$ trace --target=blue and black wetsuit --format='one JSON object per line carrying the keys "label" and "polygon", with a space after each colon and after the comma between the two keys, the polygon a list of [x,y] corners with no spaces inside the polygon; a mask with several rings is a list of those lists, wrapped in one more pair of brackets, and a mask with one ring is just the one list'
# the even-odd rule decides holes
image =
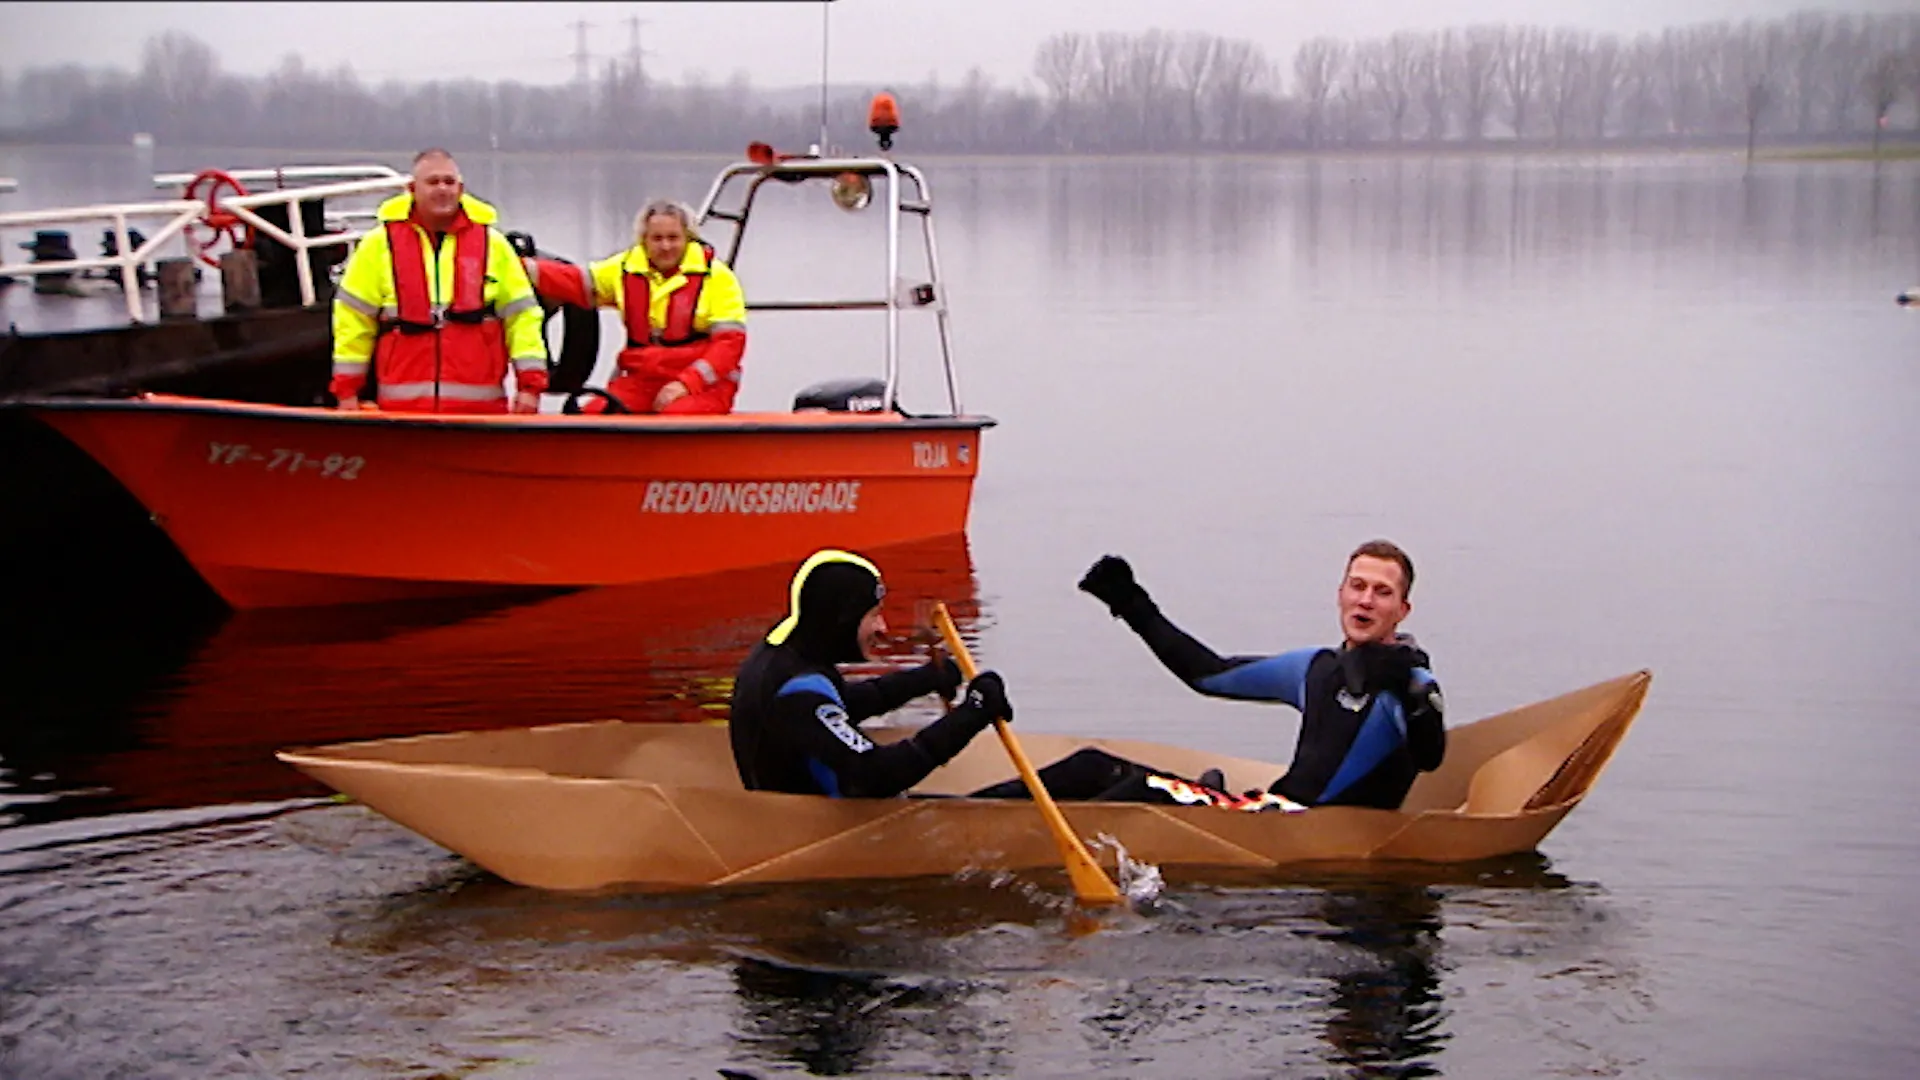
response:
{"label": "blue and black wetsuit", "polygon": [[957,665],[943,658],[913,669],[855,682],[845,681],[835,665],[863,659],[857,629],[862,617],[876,606],[883,591],[873,564],[845,552],[824,552],[805,563],[793,581],[793,612],[758,644],[738,670],[731,698],[730,739],[741,782],[749,790],[856,797],[886,797],[901,794],[951,758],[993,720],[990,709],[965,703],[910,737],[884,746],[859,731],[859,722],[895,709],[921,694],[949,694],[961,684]]}
{"label": "blue and black wetsuit", "polygon": [[865,680],[847,682],[833,666],[809,658],[789,644],[760,643],[736,676],[730,719],[730,735],[743,786],[750,790],[856,797],[886,797],[901,794],[955,755],[992,720],[963,705],[907,739],[881,746],[859,730],[861,721],[890,712],[916,697],[949,689],[958,682],[941,662]]}
{"label": "blue and black wetsuit", "polygon": [[1437,769],[1445,751],[1444,703],[1425,654],[1405,635],[1394,645],[1370,644],[1353,649],[1307,648],[1269,656],[1222,656],[1175,626],[1142,591],[1112,606],[1113,613],[1127,623],[1171,672],[1200,693],[1222,698],[1283,703],[1301,710],[1302,718],[1292,763],[1268,790],[1304,805],[1350,805],[1394,809],[1401,805],[1418,772]]}

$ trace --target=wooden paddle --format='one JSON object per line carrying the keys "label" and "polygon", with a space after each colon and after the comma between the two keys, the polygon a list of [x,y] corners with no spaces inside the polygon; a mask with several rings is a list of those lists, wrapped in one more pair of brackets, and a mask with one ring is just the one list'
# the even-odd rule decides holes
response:
{"label": "wooden paddle", "polygon": [[[1075,835],[1003,718],[995,717],[993,723],[1005,749],[1025,784],[1056,842],[1078,901],[1086,906],[1111,906],[1122,902],[1122,894],[1100,867],[1081,840]],[[932,613],[935,623],[966,680],[971,681],[977,673],[973,659],[944,604],[935,602]]]}

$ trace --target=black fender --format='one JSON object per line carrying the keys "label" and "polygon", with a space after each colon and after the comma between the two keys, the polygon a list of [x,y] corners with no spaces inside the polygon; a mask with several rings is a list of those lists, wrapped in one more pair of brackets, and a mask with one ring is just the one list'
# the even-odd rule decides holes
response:
{"label": "black fender", "polygon": [[549,356],[549,393],[571,393],[583,389],[598,360],[601,329],[600,312],[596,309],[581,308],[568,305],[548,305],[543,299],[543,306],[549,324],[557,309],[562,323],[562,341],[558,356]]}
{"label": "black fender", "polygon": [[[549,379],[548,392],[573,394],[583,389],[597,362],[600,348],[601,326],[600,312],[593,308],[581,308],[551,300],[535,292],[543,311],[543,336],[547,333],[557,313],[562,323],[562,343],[557,355],[549,348],[548,369]],[[518,255],[576,265],[572,261],[554,253],[538,249],[531,234],[513,231],[504,234]]]}

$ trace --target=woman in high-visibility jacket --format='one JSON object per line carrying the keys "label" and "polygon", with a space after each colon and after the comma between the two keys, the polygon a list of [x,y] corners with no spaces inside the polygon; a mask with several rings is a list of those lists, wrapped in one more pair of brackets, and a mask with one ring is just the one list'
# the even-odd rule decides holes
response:
{"label": "woman in high-visibility jacket", "polygon": [[375,366],[378,405],[382,410],[469,413],[508,412],[504,381],[509,363],[515,372],[514,412],[535,412],[548,378],[543,314],[521,262],[504,236],[491,226],[498,218],[493,207],[464,193],[456,164],[444,151],[426,151],[416,158],[410,190],[383,203],[376,214],[380,226],[366,233],[347,262],[333,302],[334,373],[329,387],[342,409],[359,409],[370,362]]}
{"label": "woman in high-visibility jacket", "polygon": [[746,306],[737,277],[695,233],[689,212],[680,204],[665,200],[649,203],[636,219],[636,243],[632,248],[584,267],[554,260],[527,259],[527,270],[542,298],[581,307],[616,307],[621,311],[628,341],[618,356],[618,371],[606,390],[632,413],[723,414],[731,411],[740,380],[741,364],[746,344]]}

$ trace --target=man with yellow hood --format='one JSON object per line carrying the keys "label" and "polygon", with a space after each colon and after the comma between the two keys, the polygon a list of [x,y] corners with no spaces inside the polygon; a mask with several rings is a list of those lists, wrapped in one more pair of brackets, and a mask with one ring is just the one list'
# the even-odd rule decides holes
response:
{"label": "man with yellow hood", "polygon": [[827,548],[806,559],[791,582],[791,612],[752,651],[738,672],[731,700],[730,737],[743,786],[750,790],[847,797],[887,797],[900,795],[957,754],[996,717],[1011,720],[1013,712],[999,674],[981,671],[971,682],[964,703],[908,738],[882,746],[862,733],[858,725],[926,694],[950,695],[961,686],[961,673],[953,660],[940,656],[918,667],[849,683],[836,667],[870,658],[887,630],[879,605],[885,592],[877,566],[860,555]]}

